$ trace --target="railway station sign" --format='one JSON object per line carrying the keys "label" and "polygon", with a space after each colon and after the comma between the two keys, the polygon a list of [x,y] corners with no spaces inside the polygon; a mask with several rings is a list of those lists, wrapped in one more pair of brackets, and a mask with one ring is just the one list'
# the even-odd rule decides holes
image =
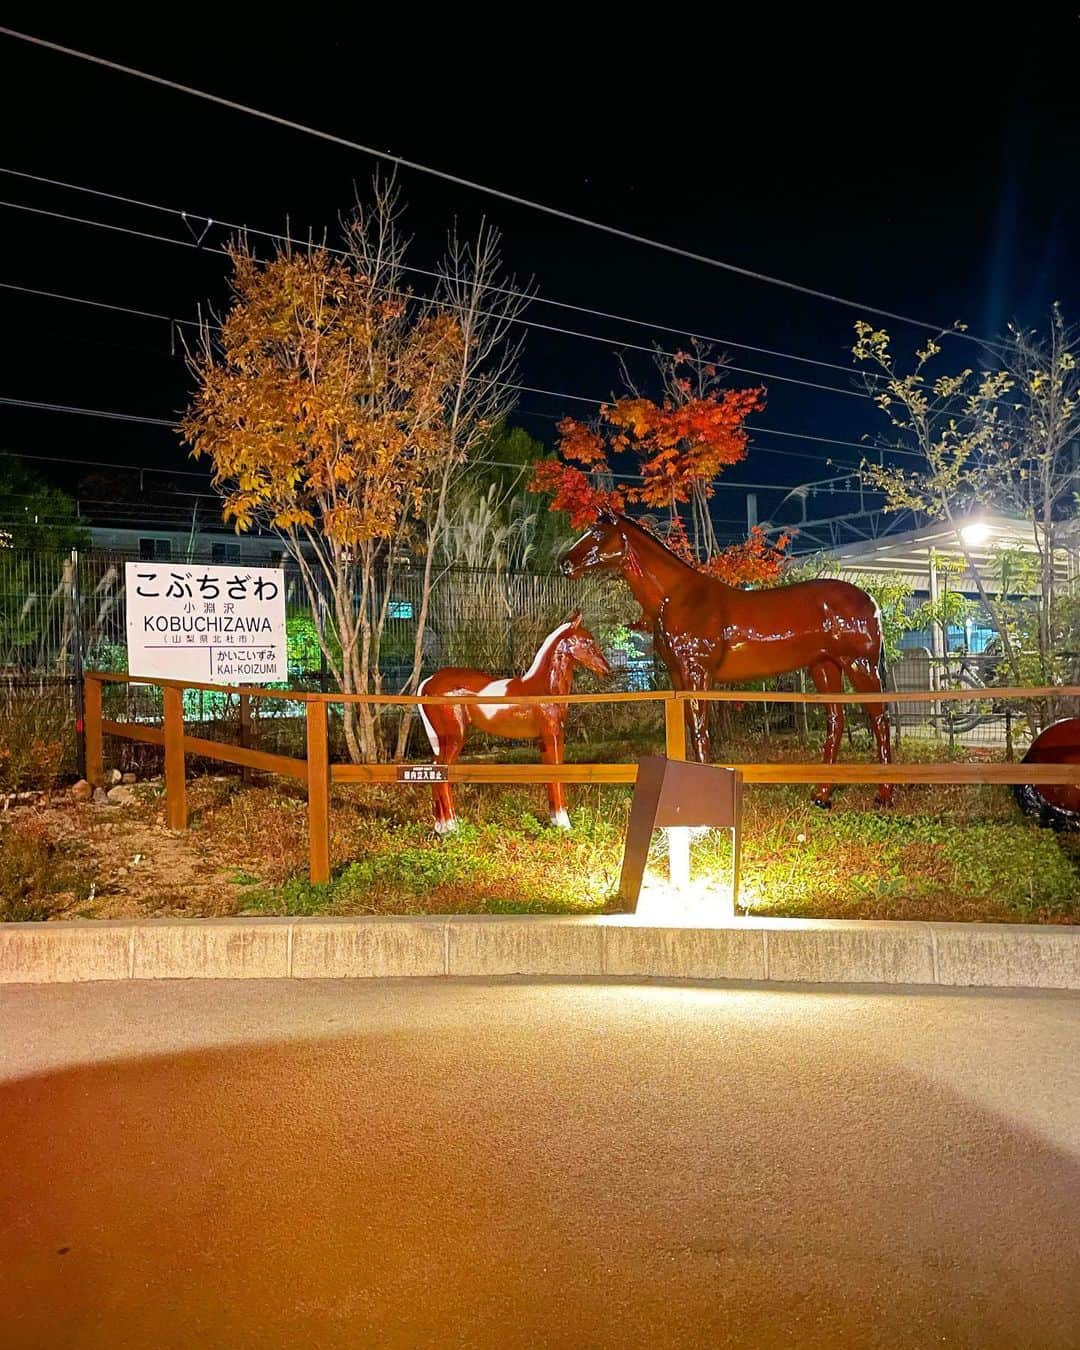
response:
{"label": "railway station sign", "polygon": [[288,680],[284,572],[279,568],[138,562],[125,564],[126,618],[129,674],[140,676],[228,684],[257,684]]}

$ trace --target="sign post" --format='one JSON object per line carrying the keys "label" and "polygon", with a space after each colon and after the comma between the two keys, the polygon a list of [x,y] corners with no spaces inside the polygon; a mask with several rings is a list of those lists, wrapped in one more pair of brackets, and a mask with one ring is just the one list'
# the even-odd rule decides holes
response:
{"label": "sign post", "polygon": [[141,563],[125,565],[128,654],[128,667],[130,675],[205,683],[260,684],[288,681],[284,574],[281,568]]}

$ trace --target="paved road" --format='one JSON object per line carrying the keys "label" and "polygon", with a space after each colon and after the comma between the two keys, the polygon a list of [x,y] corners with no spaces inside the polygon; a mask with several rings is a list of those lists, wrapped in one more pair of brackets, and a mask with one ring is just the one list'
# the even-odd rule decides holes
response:
{"label": "paved road", "polygon": [[1080,1001],[1068,995],[837,991],[530,982],[275,982],[28,987],[0,989],[0,1346],[75,1348],[460,1346],[1063,1347],[1080,1345]]}

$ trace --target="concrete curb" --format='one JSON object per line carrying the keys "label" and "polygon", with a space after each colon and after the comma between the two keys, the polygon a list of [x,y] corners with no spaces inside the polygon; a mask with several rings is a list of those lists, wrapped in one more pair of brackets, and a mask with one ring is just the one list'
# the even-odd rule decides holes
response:
{"label": "concrete curb", "polygon": [[0,924],[0,983],[42,983],[132,979],[301,978],[529,975],[832,983],[902,984],[1080,990],[1080,927],[823,920],[740,919],[718,927],[671,927],[617,916],[490,916],[104,921]]}

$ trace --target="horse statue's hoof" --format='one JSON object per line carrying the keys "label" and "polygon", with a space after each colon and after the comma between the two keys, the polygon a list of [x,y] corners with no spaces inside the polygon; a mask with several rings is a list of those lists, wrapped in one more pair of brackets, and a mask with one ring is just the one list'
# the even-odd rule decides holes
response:
{"label": "horse statue's hoof", "polygon": [[560,810],[551,816],[551,824],[552,828],[568,831],[573,829],[566,810]]}

